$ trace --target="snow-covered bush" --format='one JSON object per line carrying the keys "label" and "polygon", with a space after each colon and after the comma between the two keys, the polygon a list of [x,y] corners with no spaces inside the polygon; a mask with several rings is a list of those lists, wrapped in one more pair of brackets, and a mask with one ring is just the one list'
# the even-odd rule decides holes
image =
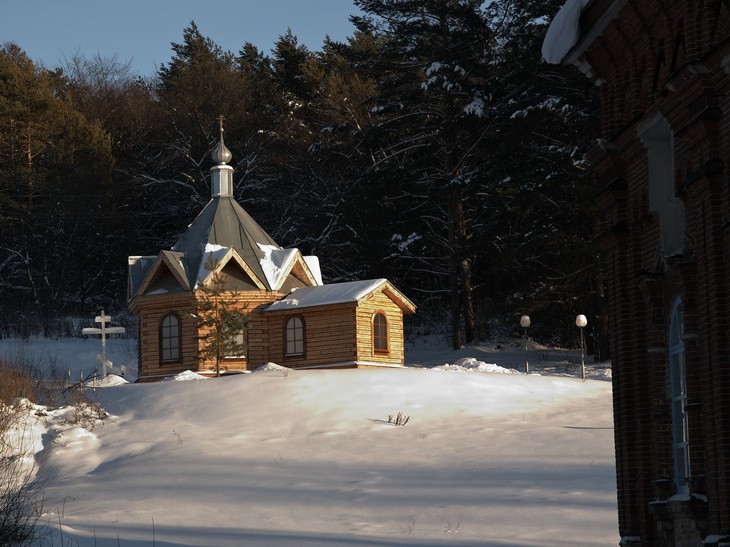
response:
{"label": "snow-covered bush", "polygon": [[36,452],[30,431],[35,421],[35,405],[22,395],[35,394],[33,377],[16,364],[0,358],[0,436],[0,545],[24,544],[39,538],[39,531],[35,526],[42,512],[43,499],[41,493],[49,477],[39,474],[35,458]]}

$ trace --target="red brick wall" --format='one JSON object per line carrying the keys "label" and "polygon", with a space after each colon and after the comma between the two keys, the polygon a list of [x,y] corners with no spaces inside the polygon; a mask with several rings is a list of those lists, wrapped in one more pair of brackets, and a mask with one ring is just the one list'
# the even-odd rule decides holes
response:
{"label": "red brick wall", "polygon": [[[590,74],[600,86],[603,140],[588,155],[605,190],[599,197],[604,262],[609,275],[608,294],[611,319],[620,536],[640,536],[644,545],[692,544],[698,534],[730,535],[730,195],[730,6],[727,1],[658,1],[629,0],[579,60],[590,64]],[[708,496],[706,525],[694,518],[696,530],[677,525],[676,534],[660,532],[648,504],[667,492],[660,491],[661,479],[673,477],[672,437],[666,349],[669,313],[677,296],[684,302],[686,359],[691,469],[694,491]],[[682,256],[667,258],[660,256],[660,220],[649,211],[648,156],[638,134],[660,115],[671,127],[674,156],[674,191],[684,204],[686,245]],[[582,16],[583,31],[599,21],[612,2],[599,0]]]}

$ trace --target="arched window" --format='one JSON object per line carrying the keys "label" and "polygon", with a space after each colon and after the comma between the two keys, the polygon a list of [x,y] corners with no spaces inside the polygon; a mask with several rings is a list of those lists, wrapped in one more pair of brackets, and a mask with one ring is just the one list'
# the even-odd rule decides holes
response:
{"label": "arched window", "polygon": [[162,320],[160,326],[159,338],[160,344],[160,360],[164,362],[180,361],[180,324],[179,319],[176,315],[171,313],[165,316]]}
{"label": "arched window", "polygon": [[372,335],[373,339],[373,350],[377,353],[386,353],[389,351],[388,340],[388,328],[387,319],[384,313],[378,312],[373,315],[373,331]]}
{"label": "arched window", "polygon": [[286,321],[285,328],[285,356],[298,356],[304,354],[305,342],[304,320],[298,316],[293,316]]}
{"label": "arched window", "polygon": [[690,470],[688,436],[688,423],[686,409],[687,394],[686,389],[684,331],[683,304],[678,298],[673,305],[669,328],[668,347],[670,386],[672,424],[673,452],[675,484],[677,493],[689,493],[689,484]]}

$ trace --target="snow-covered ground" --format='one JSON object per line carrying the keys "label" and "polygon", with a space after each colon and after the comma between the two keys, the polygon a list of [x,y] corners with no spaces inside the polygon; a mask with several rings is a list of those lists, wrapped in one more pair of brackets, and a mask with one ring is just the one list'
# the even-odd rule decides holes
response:
{"label": "snow-covered ground", "polygon": [[[400,370],[289,371],[273,365],[251,374],[226,378],[157,383],[116,385],[86,392],[111,415],[102,421],[74,423],[72,411],[55,411],[33,418],[38,422],[30,430],[43,433],[42,467],[55,469],[55,477],[45,491],[45,521],[58,544],[71,539],[74,545],[444,545],[565,546],[614,545],[618,542],[610,381],[575,379],[575,354],[535,347],[534,370],[547,367],[548,373],[526,375],[505,370],[525,362],[518,341],[456,351],[434,350],[432,343],[412,348],[408,360],[416,366]],[[404,427],[392,424],[399,412],[410,419]],[[591,366],[591,374],[606,377],[603,367]]]}
{"label": "snow-covered ground", "polygon": [[[80,338],[70,338],[55,340],[41,338],[19,339],[0,339],[0,355],[16,361],[24,362],[48,374],[60,374],[71,377],[74,382],[78,381],[80,376],[87,377],[96,369],[101,373],[101,362],[98,357],[101,352],[101,343],[99,335]],[[111,371],[132,381],[136,379],[137,371],[137,347],[135,339],[116,335],[107,338],[106,345],[107,359],[113,363]]]}
{"label": "snow-covered ground", "polygon": [[[428,367],[450,365],[453,369],[478,367],[480,363],[525,372],[525,354],[522,340],[511,338],[493,342],[470,345],[456,351],[450,349],[446,336],[424,336],[406,344],[406,365],[416,367]],[[42,370],[70,376],[73,381],[78,381],[80,376],[87,377],[95,370],[101,371],[101,363],[98,357],[101,350],[100,337],[93,337],[52,340],[39,338],[26,340],[14,339],[0,339],[0,356],[20,357]],[[580,377],[580,351],[547,347],[529,340],[527,357],[530,373]],[[107,339],[107,357],[113,364],[113,372],[133,382],[137,374],[137,352],[136,339],[114,336]],[[611,378],[610,363],[596,363],[585,357],[587,378],[607,380]],[[466,363],[456,364],[461,359],[473,359],[477,362]]]}

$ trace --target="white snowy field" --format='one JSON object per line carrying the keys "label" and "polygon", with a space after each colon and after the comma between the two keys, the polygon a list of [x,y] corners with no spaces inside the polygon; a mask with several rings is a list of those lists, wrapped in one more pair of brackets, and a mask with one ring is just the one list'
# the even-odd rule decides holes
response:
{"label": "white snowy field", "polygon": [[[38,454],[43,469],[53,469],[55,476],[45,491],[45,522],[55,544],[86,545],[442,545],[567,546],[612,545],[618,543],[610,382],[559,376],[508,374],[498,367],[464,360],[461,367],[323,371],[291,371],[275,367],[231,378],[122,385],[87,391],[112,416],[84,427],[69,422],[69,408],[33,417],[43,448]],[[399,412],[411,418],[404,427],[386,423]],[[443,359],[427,354],[423,361],[434,365]]]}

